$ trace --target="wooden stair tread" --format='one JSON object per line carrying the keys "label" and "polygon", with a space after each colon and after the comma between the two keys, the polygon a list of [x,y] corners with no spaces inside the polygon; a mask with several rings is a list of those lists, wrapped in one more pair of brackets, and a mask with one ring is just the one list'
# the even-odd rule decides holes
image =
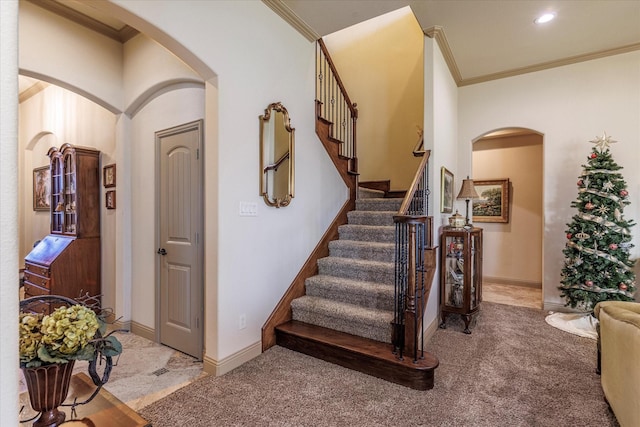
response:
{"label": "wooden stair tread", "polygon": [[370,375],[418,390],[427,390],[433,387],[434,372],[439,363],[436,357],[426,352],[423,358],[414,362],[411,357],[405,357],[400,361],[393,352],[390,344],[369,339],[293,320],[276,327],[276,343],[281,346],[296,351]]}

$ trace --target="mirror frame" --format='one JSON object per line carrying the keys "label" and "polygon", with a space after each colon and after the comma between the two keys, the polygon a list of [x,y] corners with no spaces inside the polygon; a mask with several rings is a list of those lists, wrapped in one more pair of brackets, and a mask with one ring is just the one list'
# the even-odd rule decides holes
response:
{"label": "mirror frame", "polygon": [[[289,205],[294,195],[294,176],[295,170],[294,161],[295,129],[291,127],[289,115],[287,109],[279,102],[269,104],[265,110],[264,115],[259,116],[260,126],[260,194],[268,206],[279,208]],[[288,144],[289,148],[288,157],[289,157],[288,184],[287,194],[282,198],[270,198],[267,189],[267,176],[266,171],[278,166],[267,163],[266,152],[265,129],[272,116],[272,112],[278,112],[283,114],[283,123],[285,130],[289,133]]]}

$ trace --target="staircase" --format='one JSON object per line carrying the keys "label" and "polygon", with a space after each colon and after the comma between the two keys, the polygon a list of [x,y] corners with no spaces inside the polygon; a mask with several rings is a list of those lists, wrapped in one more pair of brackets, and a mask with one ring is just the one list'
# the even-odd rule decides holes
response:
{"label": "staircase", "polygon": [[414,151],[413,155],[423,157],[413,181],[406,192],[390,192],[390,181],[372,181],[362,184],[379,191],[358,189],[358,162],[356,146],[356,125],[358,114],[356,104],[351,102],[323,41],[318,39],[316,54],[316,134],[348,189],[348,198],[264,324],[262,330],[262,346],[263,352],[275,344],[418,390],[433,388],[434,372],[438,365],[437,358],[425,351],[423,344],[424,314],[434,276],[436,261],[436,248],[431,245],[433,233],[433,218],[428,216],[429,176],[428,170],[429,150]]}
{"label": "staircase", "polygon": [[348,223],[338,227],[339,239],[329,243],[329,256],[318,260],[318,274],[305,280],[306,294],[292,301],[292,320],[276,327],[276,344],[413,388],[424,390],[433,387],[433,371],[438,363],[431,355],[414,362],[411,358],[400,359],[392,353],[392,324],[394,316],[395,244],[395,228],[393,217],[398,211],[402,202],[401,198],[382,198],[383,192],[360,188],[355,210],[348,213]]}

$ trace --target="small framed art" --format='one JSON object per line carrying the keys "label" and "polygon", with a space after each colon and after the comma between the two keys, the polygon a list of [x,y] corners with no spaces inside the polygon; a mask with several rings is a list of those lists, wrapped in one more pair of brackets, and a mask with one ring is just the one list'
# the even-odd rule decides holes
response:
{"label": "small framed art", "polygon": [[105,204],[107,209],[115,209],[116,207],[116,191],[114,190],[110,190],[105,193]]}
{"label": "small framed art", "polygon": [[50,175],[50,170],[49,166],[46,166],[33,169],[33,211],[50,211],[50,202],[51,194],[50,188],[51,184]]}
{"label": "small framed art", "polygon": [[103,184],[105,188],[114,187],[116,186],[116,166],[115,164],[111,164],[103,167]]}
{"label": "small framed art", "polygon": [[453,213],[454,189],[454,174],[444,167],[441,167],[441,183],[440,212],[445,213]]}

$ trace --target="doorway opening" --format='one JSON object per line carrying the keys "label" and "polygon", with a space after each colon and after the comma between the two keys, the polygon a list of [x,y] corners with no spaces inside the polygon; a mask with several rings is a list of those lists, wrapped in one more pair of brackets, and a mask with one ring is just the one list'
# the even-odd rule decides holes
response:
{"label": "doorway opening", "polygon": [[473,141],[473,149],[472,160],[474,181],[491,181],[508,179],[508,222],[485,222],[486,218],[473,218],[474,225],[483,229],[484,242],[483,277],[484,300],[541,309],[543,305],[543,238],[544,232],[543,187],[543,135],[535,130],[520,128],[505,128],[485,133]]}

